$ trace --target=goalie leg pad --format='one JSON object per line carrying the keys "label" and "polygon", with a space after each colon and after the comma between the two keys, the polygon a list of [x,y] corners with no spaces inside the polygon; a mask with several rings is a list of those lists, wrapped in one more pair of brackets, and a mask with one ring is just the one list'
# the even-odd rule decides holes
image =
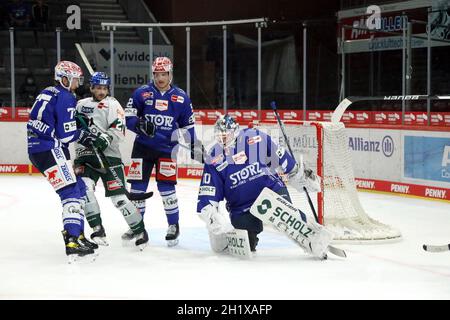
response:
{"label": "goalie leg pad", "polygon": [[231,222],[234,228],[239,229],[248,230],[248,237],[251,251],[256,251],[256,247],[258,243],[259,239],[256,235],[263,231],[263,225],[262,221],[254,216],[248,212],[241,215],[231,217]]}
{"label": "goalie leg pad", "polygon": [[268,188],[265,187],[250,209],[251,214],[266,223],[271,224],[279,231],[285,234],[293,240],[307,252],[321,259],[325,259],[328,247],[333,237],[332,233],[320,225],[314,222],[304,222],[300,216],[298,209],[284,199],[284,198]]}

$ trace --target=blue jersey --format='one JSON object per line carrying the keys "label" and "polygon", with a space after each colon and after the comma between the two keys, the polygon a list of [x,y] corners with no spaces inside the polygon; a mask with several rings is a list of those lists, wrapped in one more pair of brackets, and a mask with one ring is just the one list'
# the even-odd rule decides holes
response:
{"label": "blue jersey", "polygon": [[[161,93],[152,82],[139,88],[134,92],[125,109],[126,121],[127,128],[137,134],[136,139],[137,142],[154,150],[170,154],[177,143],[177,135],[172,140],[172,135],[176,129],[183,128],[189,131],[190,137],[190,142],[196,141],[194,128],[195,118],[193,113],[192,104],[186,93],[178,87],[172,86],[168,91]],[[136,129],[136,125],[141,117],[151,122],[155,125],[155,136],[151,138],[145,135],[140,134]]]}
{"label": "blue jersey", "polygon": [[212,202],[227,201],[227,208],[231,215],[239,215],[248,211],[263,189],[267,187],[276,192],[286,186],[275,170],[280,167],[283,173],[290,173],[294,168],[296,163],[292,156],[281,147],[277,146],[268,135],[255,129],[244,129],[239,133],[234,146],[224,150],[218,143],[208,153],[205,163],[204,170],[199,192],[197,208],[197,213]]}
{"label": "blue jersey", "polygon": [[60,147],[67,148],[69,143],[78,139],[80,132],[77,128],[75,119],[76,101],[75,95],[60,85],[48,87],[40,92],[35,101],[31,110],[29,120],[27,124],[28,144],[28,152],[31,154],[46,151]]}

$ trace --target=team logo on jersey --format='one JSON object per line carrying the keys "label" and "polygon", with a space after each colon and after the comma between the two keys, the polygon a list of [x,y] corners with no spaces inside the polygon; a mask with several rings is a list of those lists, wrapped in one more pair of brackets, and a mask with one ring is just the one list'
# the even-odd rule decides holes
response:
{"label": "team logo on jersey", "polygon": [[120,189],[122,187],[120,183],[118,182],[120,181],[114,180],[112,181],[107,181],[107,189],[110,191],[112,191]]}
{"label": "team logo on jersey", "polygon": [[166,111],[168,108],[168,101],[164,100],[156,99],[155,106],[156,109],[160,111]]}
{"label": "team logo on jersey", "polygon": [[247,143],[249,144],[247,145],[250,145],[258,143],[262,141],[261,135],[260,137],[259,135],[248,139]]}
{"label": "team logo on jersey", "polygon": [[129,167],[129,170],[127,175],[128,179],[141,180],[142,178],[142,164],[143,160],[141,159],[131,159],[131,163]]}
{"label": "team logo on jersey", "polygon": [[64,123],[64,129],[65,133],[71,132],[76,130],[77,129],[76,122],[77,121],[71,121],[73,122],[68,122]]}
{"label": "team logo on jersey", "polygon": [[59,170],[57,165],[54,166],[44,171],[44,173],[47,179],[54,189],[58,190],[66,185]]}
{"label": "team logo on jersey", "polygon": [[248,159],[245,153],[245,151],[242,151],[232,156],[232,158],[235,164],[244,164],[247,159]]}
{"label": "team logo on jersey", "polygon": [[153,96],[153,92],[143,92],[141,95],[143,99],[152,98]]}
{"label": "team logo on jersey", "polygon": [[171,97],[171,101],[174,102],[183,103],[184,101],[184,97],[175,95],[172,95]]}

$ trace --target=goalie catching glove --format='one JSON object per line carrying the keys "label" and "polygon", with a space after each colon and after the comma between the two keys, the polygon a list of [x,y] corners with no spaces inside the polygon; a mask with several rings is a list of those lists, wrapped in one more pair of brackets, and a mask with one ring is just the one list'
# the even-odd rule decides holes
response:
{"label": "goalie catching glove", "polygon": [[293,187],[300,192],[304,192],[303,188],[306,187],[308,192],[321,192],[321,178],[314,173],[311,169],[306,169],[303,164],[299,166],[298,163],[289,175],[289,184]]}
{"label": "goalie catching glove", "polygon": [[209,232],[215,235],[223,234],[233,230],[234,229],[229,220],[229,219],[220,213],[218,209],[218,203],[212,203],[203,208],[199,216],[206,224],[206,226]]}

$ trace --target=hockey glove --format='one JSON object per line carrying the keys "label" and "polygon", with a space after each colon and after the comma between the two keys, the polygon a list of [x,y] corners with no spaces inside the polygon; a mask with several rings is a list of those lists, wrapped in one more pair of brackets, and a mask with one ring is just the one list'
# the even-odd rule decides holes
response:
{"label": "hockey glove", "polygon": [[204,157],[205,151],[204,147],[200,141],[196,142],[198,143],[191,143],[190,149],[191,151],[190,153],[190,157],[191,159],[201,163],[204,163]]}
{"label": "hockey glove", "polygon": [[311,169],[305,169],[304,166],[301,166],[297,173],[289,178],[290,185],[300,192],[304,192],[303,188],[306,187],[307,191],[315,193],[321,191],[321,178],[314,173]]}
{"label": "hockey glove", "polygon": [[93,143],[94,147],[95,147],[101,152],[102,152],[109,147],[113,139],[111,136],[105,133],[100,133],[97,137]]}
{"label": "hockey glove", "polygon": [[137,122],[136,128],[138,132],[151,138],[153,138],[155,134],[155,127],[153,123],[144,119],[140,118],[138,124]]}
{"label": "hockey glove", "polygon": [[78,129],[86,129],[89,127],[90,121],[89,117],[88,117],[84,114],[77,112],[75,113],[75,117],[77,128]]}
{"label": "hockey glove", "polygon": [[210,204],[202,209],[200,214],[200,218],[204,221],[209,232],[215,235],[219,235],[233,230],[234,229],[229,220],[223,215],[218,211],[218,208]]}
{"label": "hockey glove", "polygon": [[97,138],[97,135],[96,135],[92,133],[87,130],[80,130],[80,135],[77,141],[77,142],[86,147],[90,147],[94,142]]}

